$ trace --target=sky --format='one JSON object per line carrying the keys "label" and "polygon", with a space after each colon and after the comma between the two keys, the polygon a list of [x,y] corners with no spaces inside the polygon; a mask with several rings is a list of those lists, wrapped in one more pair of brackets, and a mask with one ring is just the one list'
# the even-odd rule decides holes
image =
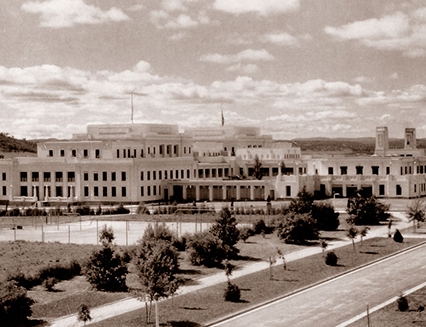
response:
{"label": "sky", "polygon": [[221,127],[221,109],[227,125],[257,126],[278,140],[311,137],[374,137],[376,126],[388,126],[390,137],[403,137],[404,127],[415,127],[418,137],[426,137],[426,1],[416,0],[107,0],[1,0],[0,8],[0,131],[18,138],[71,138],[73,133],[84,133],[88,124],[111,123],[129,123],[131,119],[131,96],[133,92],[134,122],[176,124],[183,130],[188,127]]}

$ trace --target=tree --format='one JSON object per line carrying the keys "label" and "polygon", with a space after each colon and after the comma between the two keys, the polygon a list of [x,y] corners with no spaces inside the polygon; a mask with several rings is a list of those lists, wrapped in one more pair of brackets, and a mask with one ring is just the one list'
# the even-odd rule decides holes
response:
{"label": "tree", "polygon": [[317,240],[319,237],[319,233],[317,228],[316,223],[309,214],[299,214],[291,212],[285,216],[283,221],[279,225],[277,228],[277,236],[281,239],[286,243],[304,244],[309,240]]}
{"label": "tree", "polygon": [[361,244],[363,244],[363,238],[367,235],[369,230],[370,230],[370,228],[366,226],[364,226],[359,232],[359,234],[361,238]]}
{"label": "tree", "polygon": [[253,230],[250,228],[246,226],[244,226],[239,228],[239,237],[245,244],[247,240],[250,236],[253,236]]}
{"label": "tree", "polygon": [[277,247],[277,252],[280,259],[282,260],[283,264],[283,269],[286,270],[287,270],[287,267],[285,257],[283,252],[278,248]]}
{"label": "tree", "polygon": [[381,221],[387,220],[390,215],[387,211],[389,210],[389,206],[379,202],[375,196],[369,196],[364,190],[360,190],[353,196],[348,199],[348,203],[347,212],[349,215],[347,222],[352,225],[377,225]]}
{"label": "tree", "polygon": [[[139,298],[145,298],[145,295],[149,296],[150,308],[152,308],[152,301],[157,297],[162,298],[166,298],[176,293],[179,286],[182,282],[180,278],[176,276],[179,270],[178,255],[177,251],[170,242],[163,240],[158,240],[147,242],[138,246],[134,262],[139,280],[142,287],[143,297],[141,293]],[[151,309],[147,314],[147,322],[150,323],[150,315]]]}
{"label": "tree", "polygon": [[254,165],[252,177],[253,175],[256,179],[261,180],[263,176],[262,169],[262,163],[259,158],[258,155],[255,155],[254,161]]}
{"label": "tree", "polygon": [[6,282],[0,283],[0,320],[2,326],[15,326],[20,325],[26,322],[32,313],[31,306],[34,302],[31,298],[27,297],[27,292],[25,288],[17,286],[15,281],[8,281]]}
{"label": "tree", "polygon": [[84,270],[86,278],[92,286],[99,290],[108,291],[123,291],[127,290],[126,282],[127,268],[126,260],[118,253],[114,250],[113,245],[114,235],[112,229],[105,226],[99,233],[99,237],[103,247],[101,250],[93,252]]}
{"label": "tree", "polygon": [[353,226],[352,226],[347,230],[347,234],[348,238],[352,241],[353,248],[355,251],[355,243],[354,241],[356,237],[358,234],[358,229],[357,229]]}
{"label": "tree", "polygon": [[424,222],[426,219],[425,206],[422,200],[420,199],[415,199],[407,206],[406,213],[410,221],[414,222],[413,223],[414,230],[416,230],[416,224],[417,222],[417,227],[419,227],[420,222]]}
{"label": "tree", "polygon": [[78,321],[83,321],[84,323],[84,327],[86,324],[86,322],[92,320],[92,318],[90,315],[90,311],[89,307],[85,304],[81,304],[83,305],[80,305],[78,310],[77,317]]}
{"label": "tree", "polygon": [[317,228],[320,230],[329,231],[336,231],[340,224],[339,219],[339,213],[335,211],[333,206],[327,203],[316,203],[312,205],[312,216],[315,220],[317,224]]}
{"label": "tree", "polygon": [[238,255],[239,251],[235,246],[239,239],[239,231],[237,227],[237,223],[235,217],[232,216],[228,208],[224,207],[220,213],[220,217],[216,220],[214,225],[210,228],[210,232],[213,236],[217,238],[220,246],[222,248],[225,255],[225,258],[230,259],[234,258]]}
{"label": "tree", "polygon": [[311,214],[312,208],[314,204],[314,198],[312,194],[306,191],[306,187],[302,187],[304,188],[302,190],[298,192],[297,197],[296,199],[292,199],[289,206],[289,211],[300,214],[304,214],[307,213]]}
{"label": "tree", "polygon": [[223,249],[220,245],[216,237],[211,234],[212,233],[205,231],[207,232],[198,233],[191,236],[187,241],[187,248],[190,261],[194,265],[203,265],[209,267],[215,267],[219,266],[225,258],[225,254]]}
{"label": "tree", "polygon": [[321,245],[323,257],[324,257],[325,251],[327,249],[328,245],[327,241],[323,239],[322,241],[321,239],[320,245]]}
{"label": "tree", "polygon": [[145,230],[141,240],[138,242],[148,242],[154,240],[165,240],[170,242],[174,242],[175,236],[170,230],[164,222],[160,224],[156,221],[153,227],[152,224],[148,224],[147,228]]}

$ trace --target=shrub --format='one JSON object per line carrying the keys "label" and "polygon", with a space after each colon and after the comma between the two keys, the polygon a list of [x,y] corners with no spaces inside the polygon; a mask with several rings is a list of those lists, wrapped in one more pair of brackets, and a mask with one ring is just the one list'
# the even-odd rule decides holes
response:
{"label": "shrub", "polygon": [[126,208],[124,208],[123,204],[119,204],[119,205],[116,209],[112,211],[112,214],[129,214],[130,212],[130,210]]}
{"label": "shrub", "polygon": [[165,223],[160,224],[157,222],[155,222],[154,227],[152,224],[148,224],[140,241],[139,242],[141,243],[148,242],[152,240],[163,240],[171,242],[174,242],[175,237],[174,235],[170,230]]}
{"label": "shrub", "polygon": [[177,250],[181,252],[185,251],[187,244],[187,242],[190,236],[188,235],[190,234],[185,234],[183,235],[182,235],[178,238],[174,238],[173,245]]}
{"label": "shrub", "polygon": [[397,300],[398,310],[402,312],[404,312],[408,310],[409,306],[408,301],[405,297],[401,295]]}
{"label": "shrub", "polygon": [[53,277],[48,277],[50,278],[45,279],[42,284],[46,289],[46,290],[50,292],[53,291],[54,286],[58,283],[58,281],[57,279]]}
{"label": "shrub", "polygon": [[246,226],[242,226],[244,227],[239,228],[239,238],[244,241],[245,243],[247,239],[254,234],[252,229]]}
{"label": "shrub", "polygon": [[331,231],[337,230],[339,226],[339,213],[335,211],[333,205],[320,203],[312,205],[312,218],[316,221],[318,230]]}
{"label": "shrub", "polygon": [[265,232],[267,228],[265,223],[263,219],[262,219],[255,221],[253,224],[252,231],[253,229],[254,234],[261,234],[263,230],[263,232]]}
{"label": "shrub", "polygon": [[389,218],[389,214],[387,211],[389,210],[389,206],[379,202],[375,196],[369,196],[364,190],[360,190],[353,196],[348,199],[347,213],[350,215],[347,219],[348,224],[363,225],[376,225],[380,223],[380,221],[385,221]]}
{"label": "shrub", "polygon": [[215,220],[215,222],[211,228],[209,232],[218,240],[217,242],[220,246],[225,254],[227,259],[234,258],[238,255],[239,249],[235,247],[239,239],[239,231],[237,227],[237,223],[235,217],[231,215],[229,209],[225,207],[221,210],[219,218]]}
{"label": "shrub", "polygon": [[241,293],[240,290],[238,286],[229,282],[228,282],[227,286],[225,290],[224,295],[225,301],[235,302],[239,302],[240,300]]}
{"label": "shrub", "polygon": [[218,267],[225,258],[225,254],[223,249],[219,244],[218,240],[213,235],[208,232],[203,232],[191,236],[187,241],[187,247],[189,255],[190,262],[194,265],[203,265],[209,267]]}
{"label": "shrub", "polygon": [[287,243],[303,244],[310,240],[316,240],[320,237],[317,229],[315,220],[308,214],[298,214],[292,212],[285,216],[283,221],[282,221],[277,228],[277,234],[279,238],[283,240]]}
{"label": "shrub", "polygon": [[403,237],[399,230],[397,229],[395,233],[393,238],[395,242],[402,243],[403,241]]}
{"label": "shrub", "polygon": [[2,326],[16,326],[26,322],[32,313],[31,306],[34,302],[31,298],[27,297],[27,292],[25,288],[17,286],[15,282],[10,281],[0,284],[0,320]]}
{"label": "shrub", "polygon": [[332,266],[336,266],[337,264],[338,258],[334,251],[329,251],[331,252],[328,252],[325,259],[325,263],[328,265]]}

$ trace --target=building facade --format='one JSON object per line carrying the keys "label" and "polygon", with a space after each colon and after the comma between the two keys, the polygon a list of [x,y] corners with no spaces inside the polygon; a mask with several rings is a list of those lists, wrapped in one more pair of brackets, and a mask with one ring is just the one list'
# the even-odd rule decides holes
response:
{"label": "building facade", "polygon": [[[326,197],[339,196],[348,197],[360,188],[365,188],[378,197],[393,197],[410,198],[426,196],[426,157],[423,149],[417,149],[415,128],[406,129],[404,149],[389,149],[388,131],[386,127],[378,127],[376,131],[376,147],[374,156],[355,156],[333,155],[324,156],[306,155],[291,141],[275,140],[269,135],[263,135],[258,127],[191,128],[180,133],[177,125],[161,124],[113,124],[108,125],[89,125],[85,134],[75,134],[70,141],[50,141],[37,143],[37,157],[19,157],[0,160],[0,201],[39,202],[136,203],[168,200],[187,201],[257,200],[293,198],[304,186],[309,191]],[[258,180],[253,177],[256,156],[262,164],[263,179]]]}

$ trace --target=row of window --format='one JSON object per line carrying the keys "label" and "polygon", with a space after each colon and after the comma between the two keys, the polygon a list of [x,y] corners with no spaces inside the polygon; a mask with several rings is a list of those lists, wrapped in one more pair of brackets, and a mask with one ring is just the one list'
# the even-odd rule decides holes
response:
{"label": "row of window", "polygon": [[[88,158],[89,156],[89,150],[87,149],[83,149],[83,156],[84,158]],[[100,149],[95,149],[95,156],[96,158],[100,158],[101,153]],[[59,152],[59,157],[65,157],[65,151],[64,149],[60,149]],[[77,157],[77,151],[76,149],[72,149],[71,152],[71,157]],[[54,157],[54,150],[50,149],[49,152],[48,156],[50,157]]]}
{"label": "row of window", "polygon": [[[34,182],[39,182],[40,180],[40,173],[38,172],[31,172],[31,181]],[[55,181],[58,182],[63,182],[64,175],[63,172],[55,172],[54,177],[55,175]],[[67,177],[67,181],[70,182],[75,182],[75,172],[70,171],[66,173]],[[28,182],[29,173],[25,172],[20,172],[20,181],[23,182]],[[51,176],[52,176],[51,172],[43,172],[43,181],[46,182],[51,182]]]}
{"label": "row of window", "polygon": [[[104,186],[101,188],[97,186],[93,186],[93,196],[95,197],[99,197],[100,195],[100,189],[102,192],[102,197],[108,197],[108,187]],[[110,196],[112,197],[116,197],[117,195],[117,189],[114,185],[112,188],[111,186]],[[90,196],[89,191],[89,186],[84,186],[83,193],[84,191],[84,197],[88,197]],[[121,187],[121,197],[123,197],[123,198],[127,196],[127,190],[125,186]]]}
{"label": "row of window", "polygon": [[[164,180],[171,179],[180,179],[178,178],[184,179],[185,177],[185,170],[181,169],[182,170],[169,170],[171,171],[165,170],[163,171],[159,170],[158,173],[158,180],[162,180],[164,176]],[[141,181],[148,180],[156,180],[157,178],[157,171],[141,171],[140,173],[140,177]],[[186,178],[190,179],[190,171],[188,168],[186,171]],[[179,171],[180,173],[180,178],[179,175]]]}
{"label": "row of window", "polygon": [[[371,166],[371,174],[374,175],[379,175],[379,166]],[[363,175],[364,171],[364,167],[362,166],[356,166],[356,175]],[[347,175],[348,173],[348,167],[346,166],[341,166],[340,169],[340,175]],[[333,175],[334,173],[334,168],[332,167],[328,167],[328,173],[329,175]],[[390,167],[386,167],[386,175],[389,175],[390,173]]]}
{"label": "row of window", "polygon": [[[110,175],[110,180],[112,181],[116,181],[117,179],[117,173],[115,172],[111,172]],[[108,181],[108,172],[104,171],[103,173],[102,171],[102,180],[104,181]],[[121,181],[126,181],[127,177],[127,175],[125,171],[122,171],[121,174]],[[100,177],[98,172],[94,172],[93,175],[93,181],[98,181]],[[85,181],[89,181],[89,174],[88,172],[84,172],[83,175],[83,180]]]}
{"label": "row of window", "polygon": [[[154,147],[147,147],[146,149],[147,153],[145,154],[143,149],[133,149],[129,148],[123,149],[116,149],[116,158],[138,158],[138,152],[140,157],[143,158],[147,155],[154,156],[157,154],[157,147],[153,146]],[[175,156],[179,155],[179,145],[158,145],[158,154],[161,156],[171,156],[172,154]],[[183,154],[191,154],[191,147],[183,147]]]}

